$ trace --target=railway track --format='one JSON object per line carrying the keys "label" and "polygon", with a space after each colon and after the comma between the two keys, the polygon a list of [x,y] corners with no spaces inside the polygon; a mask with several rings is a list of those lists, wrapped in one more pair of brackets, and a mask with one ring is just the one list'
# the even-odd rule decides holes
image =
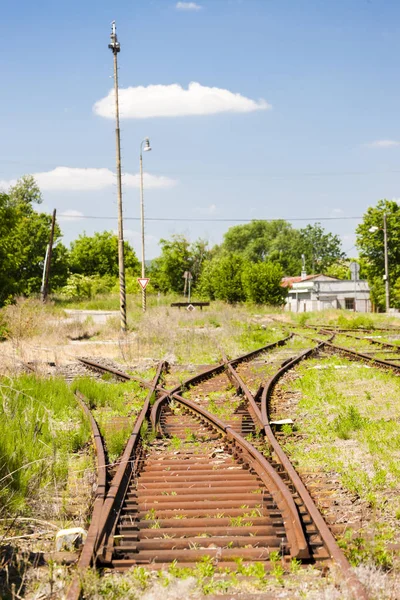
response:
{"label": "railway track", "polygon": [[[349,564],[295,470],[280,447],[269,423],[268,402],[275,384],[285,371],[322,349],[326,342],[315,344],[295,356],[290,356],[268,381],[252,392],[246,382],[246,372],[238,373],[241,366],[286,344],[291,336],[233,360],[226,357],[218,364],[167,391],[160,383],[160,378],[167,365],[160,363],[156,376],[151,383],[138,380],[150,390],[110,486],[92,523],[78,565],[81,570],[93,565],[121,570],[140,565],[153,569],[165,568],[174,561],[185,566],[191,566],[208,556],[221,568],[234,567],[237,558],[247,562],[261,562],[267,571],[271,566],[271,552],[278,552],[287,565],[294,557],[305,564],[328,565],[334,562],[339,565],[356,598],[367,598],[365,591],[353,574]],[[205,404],[205,385],[219,385],[222,401],[225,393],[223,381],[233,389],[237,401],[234,414],[221,417],[211,412]],[[85,364],[92,369],[110,372],[121,380],[132,379],[130,375],[86,359]],[[80,584],[78,575],[69,589],[67,599],[72,600],[80,596]]]}

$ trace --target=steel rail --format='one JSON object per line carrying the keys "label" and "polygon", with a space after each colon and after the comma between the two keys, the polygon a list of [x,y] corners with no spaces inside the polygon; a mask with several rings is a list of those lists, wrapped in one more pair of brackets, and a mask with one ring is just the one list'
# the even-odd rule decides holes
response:
{"label": "steel rail", "polygon": [[[140,429],[148,412],[150,404],[157,387],[160,377],[168,365],[165,361],[161,361],[158,366],[156,374],[152,382],[141,412],[136,422],[107,493],[102,499],[101,506],[99,501],[96,515],[92,517],[93,529],[89,528],[88,536],[83,547],[78,565],[80,571],[95,563],[97,557],[101,552],[105,544],[104,538],[112,533],[114,522],[118,516],[119,511],[133,467],[133,462],[132,458],[140,435]],[[77,600],[81,593],[81,578],[78,573],[72,582],[66,596],[66,600]]]}
{"label": "steel rail", "polygon": [[[125,381],[135,381],[148,388],[152,386],[151,382],[144,380],[136,376],[132,376],[121,370],[111,367],[105,366],[93,360],[84,358],[78,358],[79,361],[90,368],[101,372],[113,374],[115,377]],[[286,344],[294,334],[289,335],[276,341],[244,354],[234,359],[226,361],[234,366],[240,362],[248,361],[256,356],[274,348]],[[178,386],[170,391],[179,391],[183,384],[186,388],[196,384],[224,370],[226,362],[222,362],[209,368],[201,373],[194,376],[185,381],[182,385]],[[159,386],[158,390],[163,391]]]}
{"label": "steel rail", "polygon": [[275,387],[280,378],[287,372],[298,364],[303,360],[311,356],[326,345],[332,345],[327,342],[321,342],[316,348],[303,352],[285,365],[270,378],[264,388],[261,399],[261,411],[265,435],[277,458],[286,471],[291,481],[298,493],[318,530],[325,545],[332,559],[339,565],[346,577],[356,600],[367,600],[368,596],[365,589],[354,574],[350,564],[339,546],[304,484],[285,453],[276,439],[270,426],[269,409],[270,401]]}
{"label": "steel rail", "polygon": [[329,342],[325,342],[326,347],[337,353],[347,354],[350,358],[354,358],[358,360],[363,360],[367,362],[371,363],[375,366],[382,367],[388,369],[392,369],[393,371],[400,372],[400,365],[392,362],[381,359],[375,358],[364,354]]}
{"label": "steel rail", "polygon": [[[284,518],[286,532],[291,556],[297,558],[309,558],[310,554],[307,541],[305,537],[297,508],[290,491],[277,472],[261,453],[257,450],[230,426],[225,424],[222,420],[178,394],[174,393],[170,396],[176,400],[192,413],[226,436],[228,440],[240,449],[249,465],[258,475],[273,497]],[[154,430],[159,429],[158,424],[153,418],[159,418],[162,405],[167,401],[168,397],[163,397],[156,401],[152,413],[152,423]]]}
{"label": "steel rail", "polygon": [[107,561],[112,543],[115,527],[126,492],[127,486],[134,469],[134,463],[133,456],[141,436],[141,428],[145,420],[150,408],[151,402],[158,386],[158,382],[167,365],[166,361],[160,361],[156,374],[153,380],[141,412],[136,422],[131,435],[126,446],[104,502],[99,529],[98,541],[95,548],[96,557],[100,557],[105,549],[106,555],[103,555],[103,559]]}
{"label": "steel rail", "polygon": [[339,335],[342,335],[350,339],[353,339],[361,341],[367,341],[371,343],[372,344],[383,346],[388,348],[395,349],[396,351],[400,352],[400,345],[393,344],[389,342],[377,340],[378,339],[372,339],[368,337],[362,337],[341,332]]}
{"label": "steel rail", "polygon": [[[96,470],[97,474],[97,484],[90,524],[85,542],[80,555],[77,565],[78,571],[82,571],[91,565],[93,553],[97,537],[98,530],[103,503],[106,495],[106,459],[103,440],[96,422],[88,406],[84,395],[76,390],[75,395],[82,409],[88,418],[91,426],[92,437],[97,458]],[[69,587],[66,598],[72,600],[79,597],[81,586],[79,576],[75,576]]]}

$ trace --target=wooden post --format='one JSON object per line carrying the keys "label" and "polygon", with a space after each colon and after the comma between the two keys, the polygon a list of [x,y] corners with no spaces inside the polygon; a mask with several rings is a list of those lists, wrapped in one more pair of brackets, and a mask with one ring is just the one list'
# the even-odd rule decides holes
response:
{"label": "wooden post", "polygon": [[56,209],[54,209],[52,217],[50,236],[48,251],[46,254],[44,269],[44,275],[41,293],[42,295],[42,301],[46,302],[47,297],[48,293],[49,282],[51,262],[54,234],[56,215]]}

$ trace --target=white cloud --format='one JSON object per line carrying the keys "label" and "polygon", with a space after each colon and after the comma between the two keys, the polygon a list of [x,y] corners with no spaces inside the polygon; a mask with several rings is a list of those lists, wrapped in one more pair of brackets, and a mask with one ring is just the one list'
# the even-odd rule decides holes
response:
{"label": "white cloud", "polygon": [[[254,100],[222,88],[204,86],[197,82],[191,82],[186,90],[178,84],[131,87],[119,90],[119,97],[120,113],[122,118],[134,118],[141,119],[155,117],[172,117],[194,115],[207,115],[225,112],[232,113],[245,113],[272,108],[264,99]],[[112,88],[108,95],[95,103],[93,109],[97,115],[107,118],[114,118],[114,92]]]}
{"label": "white cloud", "polygon": [[[83,168],[57,167],[51,171],[36,173],[32,174],[36,180],[41,191],[92,191],[105,189],[116,184],[116,174],[107,168]],[[148,173],[144,173],[144,184],[146,188],[167,188],[172,187],[177,184],[177,180],[162,176],[156,176]],[[134,174],[124,173],[122,179],[123,183],[126,187],[133,188],[139,188],[140,184],[139,174]],[[0,181],[0,188],[3,186],[7,188],[15,184],[15,180],[8,181]]]}
{"label": "white cloud", "polygon": [[385,139],[387,140],[377,140],[367,144],[368,147],[375,148],[386,148],[400,145],[400,142],[395,140],[391,140]]}
{"label": "white cloud", "polygon": [[59,214],[58,216],[58,220],[61,221],[76,221],[80,219],[83,215],[83,213],[79,211],[71,209],[70,210],[66,210]]}
{"label": "white cloud", "polygon": [[194,2],[181,2],[181,1],[176,3],[175,7],[177,10],[188,11],[198,11],[202,9],[203,7]]}

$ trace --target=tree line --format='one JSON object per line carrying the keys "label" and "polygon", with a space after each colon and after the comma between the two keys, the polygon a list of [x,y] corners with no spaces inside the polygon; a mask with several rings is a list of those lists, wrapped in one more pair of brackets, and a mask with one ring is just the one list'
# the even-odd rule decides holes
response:
{"label": "tree line", "polygon": [[[339,236],[329,233],[318,223],[297,229],[285,220],[265,221],[255,220],[247,224],[233,226],[225,233],[222,243],[211,248],[206,241],[199,239],[191,243],[183,234],[160,240],[161,255],[152,261],[148,270],[152,291],[183,293],[184,272],[191,271],[193,291],[200,298],[220,299],[231,303],[244,301],[282,305],[286,293],[280,284],[282,277],[299,275],[304,264],[307,273],[323,273],[342,278],[350,278],[349,260],[343,252]],[[40,204],[42,200],[41,192],[32,176],[25,176],[6,192],[0,193],[0,304],[10,301],[16,296],[36,294],[40,291],[44,258],[49,237],[51,217],[34,209],[33,204]],[[118,291],[118,238],[113,232],[106,231],[89,236],[83,233],[67,248],[63,245],[61,228],[56,223],[51,270],[51,289],[66,298],[87,298],[99,293]],[[395,201],[380,200],[376,207],[369,208],[356,231],[361,275],[370,281],[373,300],[378,307],[384,305],[384,293],[383,212],[387,214],[389,240],[389,266],[392,294],[392,306],[400,305],[400,241],[399,206]],[[138,292],[137,277],[140,273],[140,264],[132,247],[125,241],[125,262],[128,294]],[[374,235],[369,231],[372,226],[379,227]]]}

